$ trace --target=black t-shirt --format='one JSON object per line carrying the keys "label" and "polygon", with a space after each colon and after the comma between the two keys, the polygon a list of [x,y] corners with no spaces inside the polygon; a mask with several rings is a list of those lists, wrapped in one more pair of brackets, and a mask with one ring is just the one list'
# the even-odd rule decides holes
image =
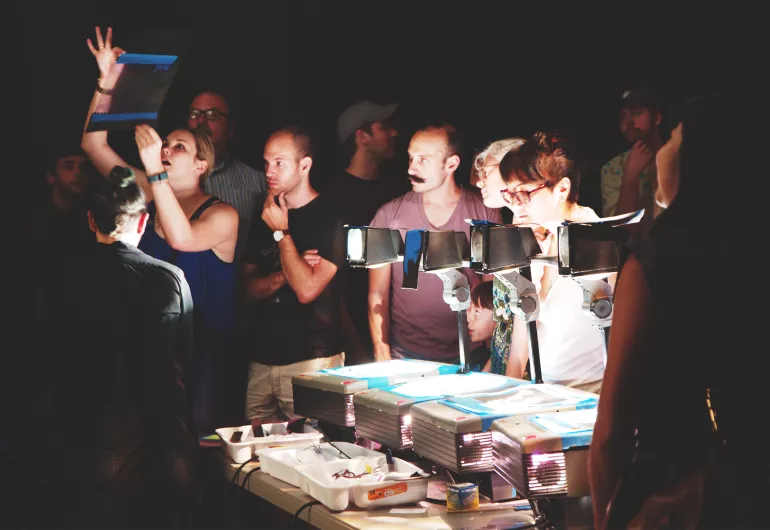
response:
{"label": "black t-shirt", "polygon": [[[358,178],[347,172],[336,175],[330,182],[327,193],[337,205],[343,220],[343,224],[365,226],[370,224],[379,207],[409,190],[407,178],[399,179],[383,176],[375,180],[366,180]],[[372,348],[368,317],[368,268],[349,268],[346,263],[347,272],[347,284],[344,291],[351,319],[366,349],[371,352]]]}
{"label": "black t-shirt", "polygon": [[380,207],[391,200],[408,191],[407,178],[397,179],[386,176],[373,180],[363,180],[347,172],[336,175],[330,182],[326,194],[344,213],[344,223],[352,225],[369,225]]}
{"label": "black t-shirt", "polygon": [[[289,231],[299,254],[311,249],[317,249],[321,257],[337,266],[338,271],[324,291],[310,304],[301,304],[292,288],[287,284],[267,298],[249,304],[242,336],[247,354],[255,361],[269,365],[285,365],[311,359],[331,356],[343,351],[342,346],[339,314],[340,290],[345,278],[346,249],[345,232],[336,206],[324,196],[320,195],[303,207],[289,210]],[[256,265],[261,277],[281,270],[280,250],[272,232],[260,217],[254,219],[243,259],[247,263]]]}

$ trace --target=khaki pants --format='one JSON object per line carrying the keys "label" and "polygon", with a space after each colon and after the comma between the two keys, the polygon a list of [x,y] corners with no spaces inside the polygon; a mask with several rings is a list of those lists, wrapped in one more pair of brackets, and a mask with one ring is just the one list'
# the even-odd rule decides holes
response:
{"label": "khaki pants", "polygon": [[246,399],[246,416],[248,420],[260,418],[279,418],[279,411],[290,420],[297,417],[294,413],[292,383],[292,377],[302,373],[343,366],[345,353],[340,353],[329,357],[313,359],[292,364],[279,366],[266,365],[251,361],[249,365],[249,375]]}
{"label": "khaki pants", "polygon": [[602,380],[586,383],[579,385],[573,385],[573,388],[577,388],[577,389],[597,394],[600,394],[602,386]]}

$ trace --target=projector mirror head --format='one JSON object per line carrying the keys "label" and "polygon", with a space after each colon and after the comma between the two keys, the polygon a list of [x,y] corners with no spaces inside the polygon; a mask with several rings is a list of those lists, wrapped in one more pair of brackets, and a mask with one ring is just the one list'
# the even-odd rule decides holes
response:
{"label": "projector mirror head", "polygon": [[404,250],[404,244],[399,231],[383,228],[376,228],[364,226],[346,226],[347,232],[347,259],[351,267],[373,267],[403,260]]}
{"label": "projector mirror head", "polygon": [[470,258],[470,245],[464,232],[445,230],[420,230],[409,230],[406,235],[404,250],[404,272],[402,288],[409,289],[417,289],[419,272],[435,272],[444,270],[462,268]]}
{"label": "projector mirror head", "polygon": [[531,227],[506,226],[490,224],[472,224],[470,242],[470,267],[477,272],[485,274],[525,267],[530,265],[530,258],[541,253],[541,251]]}

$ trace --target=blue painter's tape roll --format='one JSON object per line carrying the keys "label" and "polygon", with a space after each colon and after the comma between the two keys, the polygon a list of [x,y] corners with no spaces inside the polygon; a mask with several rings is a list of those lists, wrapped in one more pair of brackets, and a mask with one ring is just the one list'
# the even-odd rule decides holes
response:
{"label": "blue painter's tape roll", "polygon": [[117,64],[158,64],[169,65],[174,63],[178,58],[178,56],[170,55],[135,54],[125,53],[120,55],[116,61]]}
{"label": "blue painter's tape roll", "polygon": [[91,121],[95,123],[117,121],[128,121],[151,120],[157,119],[158,113],[154,112],[148,112],[144,113],[130,113],[108,114],[92,114]]}

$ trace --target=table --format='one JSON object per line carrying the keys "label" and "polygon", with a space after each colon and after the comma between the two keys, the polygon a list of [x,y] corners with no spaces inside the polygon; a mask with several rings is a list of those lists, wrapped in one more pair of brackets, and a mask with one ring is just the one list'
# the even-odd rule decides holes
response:
{"label": "table", "polygon": [[[446,507],[424,501],[418,504],[369,510],[360,509],[351,504],[351,509],[341,512],[333,512],[320,504],[305,508],[298,518],[321,530],[374,529],[380,530],[401,529],[408,527],[424,529],[458,529],[511,528],[528,526],[534,522],[531,510],[517,510],[515,503],[482,504],[478,512],[458,513],[447,513]],[[248,478],[245,489],[284,511],[293,514],[305,504],[314,500],[300,489],[272,477],[260,470],[255,470]],[[210,464],[221,471],[222,478],[231,481],[240,465],[232,461],[221,451],[209,452]],[[391,514],[392,509],[425,507],[424,514]],[[238,477],[239,484],[245,479],[248,472],[258,467],[260,463],[250,462],[244,466]]]}

